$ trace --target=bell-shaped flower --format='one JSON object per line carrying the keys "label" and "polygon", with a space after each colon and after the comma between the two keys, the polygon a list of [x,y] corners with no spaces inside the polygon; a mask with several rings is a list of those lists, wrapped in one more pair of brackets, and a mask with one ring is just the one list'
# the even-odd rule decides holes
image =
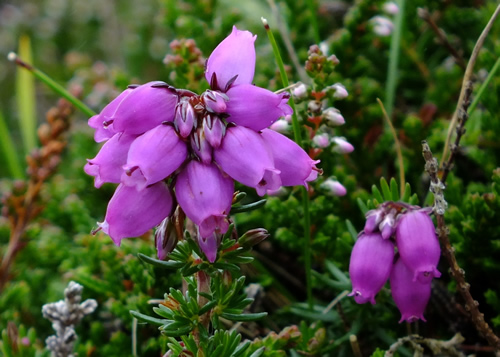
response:
{"label": "bell-shaped flower", "polygon": [[223,137],[225,133],[225,126],[222,121],[218,116],[208,114],[203,118],[202,125],[204,134],[206,139],[212,148],[217,148],[220,146]]}
{"label": "bell-shaped flower", "polygon": [[263,196],[267,190],[276,190],[281,186],[280,171],[275,168],[272,153],[262,136],[252,130],[238,126],[228,128],[221,146],[214,150],[214,158],[221,168],[225,172],[234,179],[247,186],[254,187],[259,195]]}
{"label": "bell-shaped flower", "polygon": [[164,179],[174,172],[187,159],[187,148],[185,143],[178,136],[174,128],[170,125],[161,124],[140,136],[131,144],[126,163],[123,167],[124,171],[121,178],[122,182],[128,186],[134,186],[140,190],[147,186]]}
{"label": "bell-shaped flower", "polygon": [[378,227],[380,223],[383,219],[385,215],[385,212],[383,208],[379,208],[381,209],[375,209],[371,210],[366,213],[366,220],[364,228],[364,232],[367,233],[371,233],[375,231]]}
{"label": "bell-shaped flower", "polygon": [[165,83],[160,81],[155,81],[140,86],[136,88],[120,102],[113,115],[107,123],[112,123],[114,131],[132,134],[139,135],[165,122],[173,121],[178,98],[177,91]]}
{"label": "bell-shaped flower", "polygon": [[345,120],[338,109],[331,107],[326,109],[322,112],[324,119],[330,124],[334,126],[339,126],[344,124]]}
{"label": "bell-shaped flower", "polygon": [[190,136],[190,145],[194,153],[203,163],[208,164],[212,163],[212,157],[213,149],[207,139],[204,132],[203,128],[199,128]]}
{"label": "bell-shaped flower", "polygon": [[281,117],[292,114],[292,108],[288,105],[289,93],[285,93],[277,94],[266,89],[249,84],[233,85],[227,92],[228,99],[226,112],[229,116],[226,121],[258,131],[268,127]]}
{"label": "bell-shaped flower", "polygon": [[116,132],[113,127],[112,123],[115,111],[119,105],[123,100],[136,86],[131,86],[118,95],[115,99],[111,101],[108,105],[104,107],[100,114],[92,116],[88,121],[88,125],[96,130],[94,134],[94,138],[96,142],[101,142],[109,139],[114,136]]}
{"label": "bell-shaped flower", "polygon": [[431,282],[422,283],[413,279],[413,273],[404,263],[401,258],[394,265],[390,277],[391,293],[394,301],[401,313],[401,318],[399,322],[405,321],[410,322],[414,322],[419,319],[426,321],[423,315],[431,294]]}
{"label": "bell-shaped flower", "polygon": [[180,136],[186,139],[191,133],[195,124],[196,116],[194,109],[188,100],[183,100],[177,105],[174,120],[174,124]]}
{"label": "bell-shaped flower", "polygon": [[98,188],[104,183],[120,183],[121,178],[123,171],[122,167],[126,162],[129,149],[136,136],[123,133],[118,133],[105,143],[95,158],[87,160],[87,164],[84,166],[84,170],[87,174],[95,177],[95,187]]}
{"label": "bell-shaped flower", "polygon": [[115,244],[119,246],[122,239],[127,238],[140,236],[158,224],[169,215],[172,209],[172,196],[167,186],[163,182],[159,182],[140,191],[135,188],[120,184],[108,204],[107,210],[104,222],[98,224],[101,230],[110,236]]}
{"label": "bell-shaped flower", "polygon": [[201,250],[205,255],[210,263],[215,262],[217,255],[218,248],[220,244],[221,238],[219,234],[213,233],[204,239],[200,234],[198,237],[198,244]]}
{"label": "bell-shaped flower", "polygon": [[243,84],[251,84],[254,75],[256,55],[254,44],[257,36],[248,31],[242,31],[233,26],[232,33],[221,42],[214,50],[208,59],[206,65],[205,76],[207,80],[211,85],[212,89],[226,91],[228,84],[232,84],[236,85]]}
{"label": "bell-shaped flower", "polygon": [[175,188],[177,201],[188,218],[198,225],[201,237],[206,238],[215,232],[220,233],[225,233],[229,226],[227,216],[230,212],[234,190],[234,183],[231,178],[223,174],[215,164],[206,164],[193,160],[187,164],[177,177]]}
{"label": "bell-shaped flower", "polygon": [[434,225],[428,214],[420,210],[411,210],[401,216],[396,228],[396,242],[401,259],[414,274],[413,281],[417,280],[422,283],[427,283],[431,281],[433,277],[439,278],[441,274],[436,268],[440,257],[440,246],[435,231]]}
{"label": "bell-shaped flower", "polygon": [[393,263],[394,253],[394,247],[392,241],[383,239],[379,233],[373,233],[369,234],[361,234],[355,244],[351,253],[349,268],[349,272],[352,283],[353,289],[349,296],[354,296],[355,301],[360,304],[368,302],[375,305],[375,295],[379,292],[386,282],[390,275]]}
{"label": "bell-shaped flower", "polygon": [[216,91],[210,90],[206,90],[201,96],[202,99],[205,105],[206,110],[212,113],[224,113],[227,107],[226,102],[230,100],[227,95],[223,93]]}
{"label": "bell-shaped flower", "polygon": [[280,170],[280,176],[282,185],[287,186],[304,185],[307,189],[307,182],[317,179],[318,171],[321,171],[315,166],[320,160],[312,160],[306,152],[297,144],[292,140],[281,134],[269,129],[263,129],[261,136],[270,149],[274,159],[274,165],[276,169]]}

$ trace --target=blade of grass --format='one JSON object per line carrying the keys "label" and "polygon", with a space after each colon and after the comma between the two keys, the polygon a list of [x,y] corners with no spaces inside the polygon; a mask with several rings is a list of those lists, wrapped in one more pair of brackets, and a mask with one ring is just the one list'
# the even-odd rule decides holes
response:
{"label": "blade of grass", "polygon": [[23,168],[22,168],[16,148],[12,139],[9,132],[7,124],[3,115],[0,110],[0,141],[2,149],[4,154],[5,160],[11,176],[16,179],[20,179],[24,178]]}
{"label": "blade of grass", "polygon": [[74,96],[70,93],[63,87],[43,72],[34,67],[30,64],[21,59],[16,53],[10,52],[8,55],[8,59],[16,64],[21,67],[29,71],[36,78],[41,81],[56,93],[67,100],[77,108],[89,117],[96,115],[96,113],[81,101]]}
{"label": "blade of grass", "polygon": [[[19,117],[19,121],[25,154],[29,154],[37,145],[36,126],[36,108],[35,85],[34,78],[28,73],[18,68],[16,78],[16,94],[17,110]],[[32,63],[32,56],[30,38],[26,35],[22,35],[19,40],[19,54],[28,61]]]}
{"label": "blade of grass", "polygon": [[[313,309],[311,261],[311,243],[310,222],[309,199],[308,193],[305,187],[301,186],[302,203],[303,207],[304,223],[304,258],[306,281],[306,292],[309,309]],[[261,18],[274,52],[275,59],[279,68],[282,81],[283,87],[289,87],[289,82],[279,50],[273,34],[266,19]],[[295,142],[302,147],[302,141],[299,123],[297,117],[295,105],[292,98],[290,98],[289,103],[293,111],[292,116],[292,124]]]}
{"label": "blade of grass", "polygon": [[481,97],[484,92],[491,81],[494,77],[497,71],[500,67],[500,59],[499,57],[490,71],[486,79],[482,84],[477,93],[468,110],[469,115],[473,112],[478,104]]}

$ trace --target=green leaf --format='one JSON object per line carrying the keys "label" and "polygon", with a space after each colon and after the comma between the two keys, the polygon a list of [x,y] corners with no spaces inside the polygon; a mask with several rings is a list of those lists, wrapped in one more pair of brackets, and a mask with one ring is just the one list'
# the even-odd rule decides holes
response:
{"label": "green leaf", "polygon": [[399,196],[399,188],[395,178],[391,178],[390,183],[391,194],[392,198],[391,200],[395,202],[399,201],[400,197]]}
{"label": "green leaf", "polygon": [[388,184],[385,178],[382,177],[380,180],[380,184],[382,191],[384,199],[384,200],[378,202],[381,203],[385,201],[391,201],[392,199],[392,195]]}
{"label": "green leaf", "polygon": [[380,191],[376,185],[372,185],[372,194],[376,200],[377,200],[379,204],[383,202],[384,202],[384,200]]}
{"label": "green leaf", "polygon": [[346,276],[344,272],[339,269],[332,261],[326,260],[325,265],[328,271],[338,280],[346,284],[350,284],[350,279]]}
{"label": "green leaf", "polygon": [[235,350],[231,356],[232,357],[237,357],[243,354],[245,351],[250,345],[250,341],[245,341],[245,342],[238,346]]}
{"label": "green leaf", "polygon": [[137,256],[141,261],[154,266],[169,269],[178,269],[184,266],[185,263],[171,260],[167,261],[158,260],[145,255],[141,253],[138,253]]}
{"label": "green leaf", "polygon": [[200,309],[199,310],[198,314],[201,315],[203,315],[204,314],[217,305],[218,301],[216,300],[212,300],[207,303]]}
{"label": "green leaf", "polygon": [[369,209],[363,201],[358,196],[357,201],[357,203],[363,215],[365,215],[369,210]]}
{"label": "green leaf", "polygon": [[346,226],[348,231],[353,239],[353,241],[356,241],[357,239],[358,233],[357,231],[349,219],[346,219]]}
{"label": "green leaf", "polygon": [[266,347],[264,346],[260,348],[253,353],[248,357],[258,357],[262,356],[265,351]]}
{"label": "green leaf", "polygon": [[401,201],[405,202],[409,202],[411,194],[411,187],[409,183],[406,183],[405,188],[403,195],[403,198],[402,196]]}
{"label": "green leaf", "polygon": [[267,201],[267,199],[263,199],[249,204],[233,207],[231,209],[231,214],[234,214],[239,213],[252,211],[264,206]]}
{"label": "green leaf", "polygon": [[262,318],[266,316],[267,316],[267,312],[262,312],[260,313],[237,314],[223,313],[219,316],[228,320],[235,321],[254,321]]}
{"label": "green leaf", "polygon": [[160,325],[165,325],[166,322],[168,322],[168,320],[155,318],[138,312],[133,310],[130,310],[130,314],[134,317],[140,321],[146,322],[151,324]]}
{"label": "green leaf", "polygon": [[0,144],[2,148],[7,166],[10,172],[12,178],[19,179],[24,178],[24,172],[23,167],[21,164],[17,150],[10,133],[4,116],[0,110]]}
{"label": "green leaf", "polygon": [[169,329],[168,327],[164,328],[161,329],[162,333],[163,333],[167,336],[172,337],[177,337],[188,334],[189,333],[193,330],[193,327],[191,326],[184,326],[184,327],[173,329]]}

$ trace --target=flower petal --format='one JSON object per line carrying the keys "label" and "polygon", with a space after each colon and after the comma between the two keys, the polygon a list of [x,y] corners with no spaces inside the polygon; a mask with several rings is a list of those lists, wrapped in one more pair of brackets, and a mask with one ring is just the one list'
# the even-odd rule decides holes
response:
{"label": "flower petal", "polygon": [[236,180],[247,186],[256,188],[257,192],[261,196],[265,194],[267,190],[273,190],[278,189],[281,185],[281,181],[279,175],[280,171],[275,168],[272,153],[261,136],[254,131],[243,127],[237,126],[235,127],[229,127],[220,147],[214,150],[214,157],[216,161],[226,173]]}
{"label": "flower petal", "polygon": [[255,62],[256,56],[254,43],[257,36],[247,31],[242,31],[233,26],[232,33],[227,37],[217,46],[208,59],[206,64],[205,77],[210,84],[215,73],[217,81],[218,88],[211,89],[219,89],[224,91],[226,86],[230,80],[237,76],[234,84],[252,83],[255,67]]}
{"label": "flower petal", "polygon": [[319,170],[315,166],[320,160],[312,160],[309,156],[300,146],[290,139],[281,134],[269,129],[262,130],[261,136],[271,150],[274,160],[274,164],[277,169],[281,171],[280,176],[283,186],[287,186],[304,185],[307,189],[307,182],[316,179]]}
{"label": "flower petal", "polygon": [[221,233],[225,233],[229,226],[227,220],[227,216],[230,212],[234,189],[234,183],[231,178],[223,174],[217,166],[213,164],[206,164],[196,161],[191,161],[178,175],[175,188],[177,201],[185,213],[194,223],[200,227],[200,233],[201,237],[205,238],[216,232]]}
{"label": "flower petal", "polygon": [[122,168],[126,171],[121,175],[122,182],[128,186],[135,186],[140,190],[147,186],[162,180],[172,174],[187,159],[187,148],[185,142],[180,139],[172,126],[162,124],[148,131],[139,137],[131,144],[126,164]]}
{"label": "flower petal", "polygon": [[166,217],[170,214],[172,207],[172,198],[169,189],[162,181],[139,191],[134,187],[126,186],[122,184],[118,186],[113,196],[108,204],[105,221],[99,224],[102,231],[110,236],[115,244],[119,246],[123,238],[136,237],[145,233],[150,229],[157,225]]}
{"label": "flower petal", "polygon": [[98,188],[104,183],[108,182],[113,183],[119,183],[123,172],[122,167],[126,162],[129,149],[136,136],[122,133],[118,133],[105,143],[94,159],[89,159],[87,164],[85,165],[84,170],[87,174],[95,177],[95,187]]}
{"label": "flower petal", "polygon": [[287,103],[290,95],[287,93],[276,94],[266,89],[249,84],[241,84],[230,88],[227,93],[229,100],[226,111],[230,117],[226,120],[251,129],[257,131],[267,128],[281,117],[292,114],[292,109]]}

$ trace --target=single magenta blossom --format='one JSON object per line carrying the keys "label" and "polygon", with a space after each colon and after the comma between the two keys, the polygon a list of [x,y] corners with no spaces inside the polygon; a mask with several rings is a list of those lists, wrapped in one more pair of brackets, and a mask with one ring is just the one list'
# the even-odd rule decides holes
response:
{"label": "single magenta blossom", "polygon": [[402,215],[396,227],[396,243],[402,260],[405,264],[414,274],[413,281],[417,280],[422,283],[429,283],[434,277],[438,278],[442,274],[436,269],[440,256],[440,245],[435,230],[434,224],[428,214],[420,210],[412,210]]}
{"label": "single magenta blossom", "polygon": [[381,289],[389,278],[392,269],[394,254],[394,246],[392,242],[382,238],[379,233],[372,233],[370,234],[361,234],[354,246],[351,255],[349,268],[349,272],[352,283],[353,289],[349,296],[353,296],[356,302],[362,304],[368,302],[375,305],[375,296]]}
{"label": "single magenta blossom", "polygon": [[402,259],[398,259],[393,268],[390,277],[391,293],[395,303],[401,313],[401,318],[400,323],[403,321],[414,322],[419,319],[426,321],[423,314],[431,294],[431,282],[422,283],[413,279],[413,273],[404,263]]}

